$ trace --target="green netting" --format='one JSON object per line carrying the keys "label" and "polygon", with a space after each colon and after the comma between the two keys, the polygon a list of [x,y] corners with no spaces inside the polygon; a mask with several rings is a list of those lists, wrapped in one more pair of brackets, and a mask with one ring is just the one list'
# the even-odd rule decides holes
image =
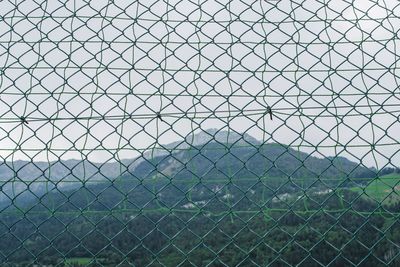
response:
{"label": "green netting", "polygon": [[3,0],[0,6],[0,266],[400,266],[400,164],[399,119],[400,105],[398,65],[399,55],[400,4],[394,0],[299,0],[221,1],[217,0],[109,1],[19,1]]}

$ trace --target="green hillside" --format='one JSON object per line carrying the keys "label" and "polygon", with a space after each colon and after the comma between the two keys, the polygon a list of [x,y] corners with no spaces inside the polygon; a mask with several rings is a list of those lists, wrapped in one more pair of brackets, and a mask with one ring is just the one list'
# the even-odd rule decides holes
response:
{"label": "green hillside", "polygon": [[352,187],[351,189],[355,192],[361,193],[363,197],[388,204],[394,204],[400,201],[400,174],[394,173],[374,178],[375,179],[369,180],[367,185],[362,187]]}

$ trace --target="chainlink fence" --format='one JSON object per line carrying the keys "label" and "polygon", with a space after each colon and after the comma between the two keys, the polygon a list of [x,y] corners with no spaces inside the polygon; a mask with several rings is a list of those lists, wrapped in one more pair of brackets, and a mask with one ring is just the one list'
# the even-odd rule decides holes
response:
{"label": "chainlink fence", "polygon": [[234,0],[60,1],[2,0],[0,8],[0,266],[400,266],[400,223],[399,124],[400,100],[398,64],[399,54],[400,4],[394,0],[270,0],[244,1]]}

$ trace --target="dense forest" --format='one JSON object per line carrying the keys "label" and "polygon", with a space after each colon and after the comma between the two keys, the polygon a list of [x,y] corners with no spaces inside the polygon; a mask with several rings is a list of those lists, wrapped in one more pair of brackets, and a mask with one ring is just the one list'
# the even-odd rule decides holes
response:
{"label": "dense forest", "polygon": [[289,207],[284,203],[267,204],[257,210],[253,209],[248,212],[221,207],[219,211],[187,210],[155,210],[103,212],[95,211],[80,211],[79,207],[69,213],[41,213],[29,212],[25,217],[10,215],[2,218],[2,239],[0,249],[7,258],[3,258],[3,263],[7,262],[12,266],[24,266],[34,263],[41,265],[56,265],[63,266],[67,258],[91,258],[91,266],[114,266],[121,263],[122,266],[143,266],[147,265],[184,266],[238,266],[266,265],[275,266],[318,266],[322,265],[339,266],[359,265],[364,266],[380,266],[386,263],[393,265],[400,264],[397,258],[399,251],[398,245],[400,241],[400,225],[396,217],[398,206],[382,207],[358,197],[358,195],[346,190],[340,190],[341,197],[336,194],[329,196],[316,195],[294,204]]}
{"label": "dense forest", "polygon": [[[58,190],[56,186],[46,194],[38,196],[35,201],[25,201],[12,203],[2,209],[0,221],[0,261],[3,266],[25,266],[35,264],[39,266],[82,266],[211,266],[353,266],[399,265],[400,225],[397,219],[400,206],[399,202],[382,203],[352,189],[365,187],[378,175],[376,170],[369,169],[342,157],[330,158],[315,157],[283,145],[275,144],[232,142],[228,144],[215,141],[197,145],[190,148],[145,158],[134,170],[119,177],[92,184],[82,183],[80,187],[72,190]],[[384,174],[396,172],[387,168]]]}

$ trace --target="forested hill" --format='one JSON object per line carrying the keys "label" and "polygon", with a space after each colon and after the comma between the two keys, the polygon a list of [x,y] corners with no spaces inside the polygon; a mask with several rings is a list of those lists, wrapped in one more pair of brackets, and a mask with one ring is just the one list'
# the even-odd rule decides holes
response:
{"label": "forested hill", "polygon": [[148,159],[137,166],[132,174],[139,178],[153,177],[155,175],[162,177],[169,177],[183,179],[192,177],[212,179],[219,178],[249,178],[270,177],[311,178],[320,178],[324,179],[331,178],[360,178],[373,177],[375,174],[375,170],[364,167],[343,157],[328,157],[324,158],[316,157],[300,151],[297,151],[285,145],[273,143],[264,143],[240,142],[230,143],[215,141],[211,141],[207,143],[199,146],[193,146],[175,151],[152,159]]}
{"label": "forested hill", "polygon": [[303,179],[308,183],[316,179],[328,179],[342,182],[348,178],[361,178],[373,177],[377,171],[362,166],[343,157],[327,158],[316,157],[281,144],[269,143],[263,143],[249,135],[210,129],[194,135],[186,136],[183,140],[150,149],[137,158],[125,159],[121,162],[95,163],[84,160],[71,160],[51,162],[29,162],[25,161],[5,162],[0,165],[0,176],[2,183],[2,190],[0,194],[0,206],[8,205],[12,200],[19,202],[29,202],[49,191],[72,190],[82,186],[82,181],[88,181],[88,184],[102,183],[119,179],[120,176],[135,177],[139,180],[149,178],[190,179],[255,179],[269,177],[277,177]]}
{"label": "forested hill", "polygon": [[[220,140],[209,140],[205,143],[177,149],[168,154],[145,158],[128,174],[93,184],[89,182],[69,191],[60,192],[56,190],[42,198],[40,202],[46,206],[65,211],[79,207],[79,209],[106,210],[116,207],[131,208],[135,209],[143,205],[149,208],[191,207],[195,201],[207,203],[210,210],[221,210],[219,204],[212,201],[217,197],[234,200],[241,200],[241,204],[235,207],[249,209],[264,199],[271,199],[275,196],[285,194],[295,194],[304,190],[313,191],[322,191],[354,184],[358,182],[358,178],[362,178],[360,182],[366,182],[365,178],[376,176],[374,171],[361,166],[342,157],[333,158],[318,158],[283,145],[274,143],[264,144],[254,140],[246,141],[235,139],[230,143]],[[245,202],[242,198],[251,191],[251,200]]]}

